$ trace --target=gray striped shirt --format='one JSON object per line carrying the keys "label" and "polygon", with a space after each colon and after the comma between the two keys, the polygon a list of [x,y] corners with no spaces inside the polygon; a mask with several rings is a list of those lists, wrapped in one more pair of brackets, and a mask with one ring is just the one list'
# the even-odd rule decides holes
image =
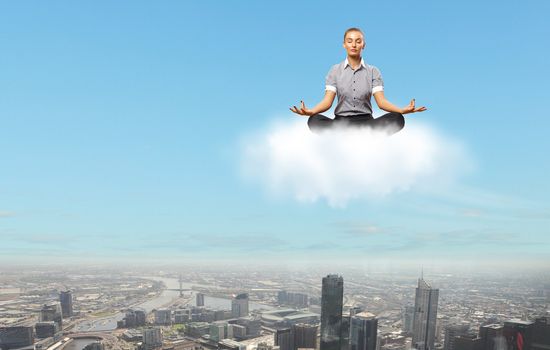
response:
{"label": "gray striped shirt", "polygon": [[361,114],[372,114],[371,96],[378,91],[383,91],[383,81],[380,71],[374,66],[366,64],[361,59],[361,64],[359,68],[355,70],[350,66],[346,57],[345,61],[335,65],[331,68],[326,78],[326,90],[337,92],[338,101],[334,113],[340,116],[351,116]]}

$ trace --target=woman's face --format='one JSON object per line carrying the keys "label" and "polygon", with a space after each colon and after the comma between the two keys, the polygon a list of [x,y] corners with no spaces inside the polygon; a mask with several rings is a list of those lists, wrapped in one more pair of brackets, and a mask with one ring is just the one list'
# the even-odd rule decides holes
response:
{"label": "woman's face", "polygon": [[360,57],[361,53],[365,46],[364,39],[362,33],[357,31],[350,31],[346,36],[344,40],[343,46],[346,50],[348,56],[353,57]]}

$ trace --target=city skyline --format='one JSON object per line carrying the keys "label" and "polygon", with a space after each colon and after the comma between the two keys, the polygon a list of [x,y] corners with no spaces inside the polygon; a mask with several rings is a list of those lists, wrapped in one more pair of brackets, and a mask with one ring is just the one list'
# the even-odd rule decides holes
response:
{"label": "city skyline", "polygon": [[[277,350],[272,344],[280,346],[280,350],[295,350],[304,344],[308,348],[347,350],[409,350],[413,348],[445,350],[544,350],[550,343],[550,321],[548,306],[550,299],[549,275],[542,279],[538,275],[503,278],[442,275],[437,277],[437,290],[420,275],[416,289],[409,277],[396,275],[351,275],[345,284],[342,276],[334,274],[322,277],[313,273],[303,272],[291,275],[260,270],[246,274],[221,269],[208,271],[174,269],[154,272],[136,269],[132,272],[121,268],[117,274],[91,268],[80,271],[39,271],[33,268],[23,269],[19,272],[0,271],[0,347],[32,349],[34,343],[43,349],[53,350],[57,344],[70,343],[86,345],[70,339],[83,337],[82,342],[96,342],[107,349],[130,350],[159,349],[163,346],[187,346],[171,350],[213,350],[218,349],[253,350]],[[413,332],[407,331],[407,305],[415,301]],[[62,311],[66,293],[74,295],[71,316],[65,317]],[[235,313],[235,300],[245,300],[246,312]],[[300,308],[289,308],[288,302],[299,302]],[[306,296],[309,302],[305,308],[301,296]],[[203,299],[205,306],[197,306],[199,299]],[[427,336],[420,340],[417,332]]]}

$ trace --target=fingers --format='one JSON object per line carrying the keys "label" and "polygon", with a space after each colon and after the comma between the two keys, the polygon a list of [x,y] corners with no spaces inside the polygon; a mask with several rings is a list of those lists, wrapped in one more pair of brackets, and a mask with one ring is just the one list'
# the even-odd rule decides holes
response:
{"label": "fingers", "polygon": [[412,113],[417,112],[422,112],[427,110],[428,109],[424,106],[420,106],[422,107],[415,108],[415,99],[413,98],[410,103],[409,106],[412,107],[411,110]]}
{"label": "fingers", "polygon": [[309,114],[307,109],[303,101],[301,101],[300,108],[293,106],[290,109],[292,112],[301,115],[308,116]]}
{"label": "fingers", "polygon": [[306,106],[305,105],[303,101],[301,101],[301,111],[303,114],[304,115],[308,115]]}
{"label": "fingers", "polygon": [[307,115],[303,109],[302,108],[298,109],[298,107],[294,106],[291,108],[289,108],[292,112],[300,115]]}

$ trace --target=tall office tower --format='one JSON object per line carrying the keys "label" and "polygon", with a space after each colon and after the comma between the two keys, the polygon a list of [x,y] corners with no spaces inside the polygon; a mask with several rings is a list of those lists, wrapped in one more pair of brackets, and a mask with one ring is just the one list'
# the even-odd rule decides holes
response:
{"label": "tall office tower", "polygon": [[274,335],[274,345],[279,346],[280,350],[294,350],[294,336],[291,328],[285,328],[281,329],[278,329]]}
{"label": "tall office tower", "polygon": [[444,350],[455,350],[455,337],[464,335],[468,332],[469,326],[468,324],[450,324],[445,327],[444,344]]}
{"label": "tall office tower", "polygon": [[60,300],[62,312],[62,316],[65,318],[72,317],[73,315],[73,301],[72,292],[69,290],[65,291],[61,291],[60,294]]}
{"label": "tall office tower", "polygon": [[376,350],[377,338],[377,320],[374,314],[366,312],[361,312],[351,317],[350,332],[350,350]]}
{"label": "tall office tower", "polygon": [[491,324],[489,325],[481,326],[479,331],[479,335],[482,340],[481,346],[482,350],[493,350],[506,349],[506,346],[503,335],[503,326],[498,324]]}
{"label": "tall office tower", "polygon": [[540,318],[537,318],[534,325],[533,330],[533,335],[531,347],[531,350],[545,350],[550,349],[550,317],[544,317]]}
{"label": "tall office tower", "polygon": [[243,293],[236,295],[232,300],[231,306],[232,316],[233,317],[235,318],[248,316],[249,310],[249,301],[248,294],[246,293]]}
{"label": "tall office tower", "polygon": [[323,278],[322,283],[321,310],[321,327],[320,350],[341,350],[341,338],[343,295],[343,277],[333,274]]}
{"label": "tall office tower", "polygon": [[302,323],[297,324],[293,325],[294,339],[294,349],[303,348],[317,348],[317,334],[318,326],[306,324]]}
{"label": "tall office tower", "polygon": [[62,314],[61,307],[60,303],[52,303],[48,304],[44,304],[40,312],[39,322],[54,321],[58,325],[58,329],[62,331]]}
{"label": "tall office tower", "polygon": [[200,293],[197,293],[196,296],[196,305],[197,307],[201,307],[204,306],[204,294]]}
{"label": "tall office tower", "polygon": [[0,349],[7,349],[18,348],[32,345],[34,342],[34,333],[32,327],[24,326],[13,326],[9,327],[0,327]]}
{"label": "tall office tower", "polygon": [[146,350],[155,349],[161,347],[163,342],[161,330],[160,328],[147,328],[143,330],[143,346]]}
{"label": "tall office tower", "polygon": [[413,326],[414,312],[415,308],[411,305],[407,305],[403,310],[403,319],[402,321],[403,325],[403,329],[402,329],[405,333],[409,334],[413,332]]}
{"label": "tall office tower", "polygon": [[534,322],[530,321],[526,321],[515,319],[513,320],[505,321],[503,329],[503,335],[508,345],[508,350],[531,350],[532,335],[534,327]]}
{"label": "tall office tower", "polygon": [[429,284],[425,282],[423,278],[418,279],[418,287],[416,288],[415,303],[415,308],[413,322],[413,329],[412,346],[419,350],[434,350],[437,314],[437,310],[439,290],[431,288]]}

